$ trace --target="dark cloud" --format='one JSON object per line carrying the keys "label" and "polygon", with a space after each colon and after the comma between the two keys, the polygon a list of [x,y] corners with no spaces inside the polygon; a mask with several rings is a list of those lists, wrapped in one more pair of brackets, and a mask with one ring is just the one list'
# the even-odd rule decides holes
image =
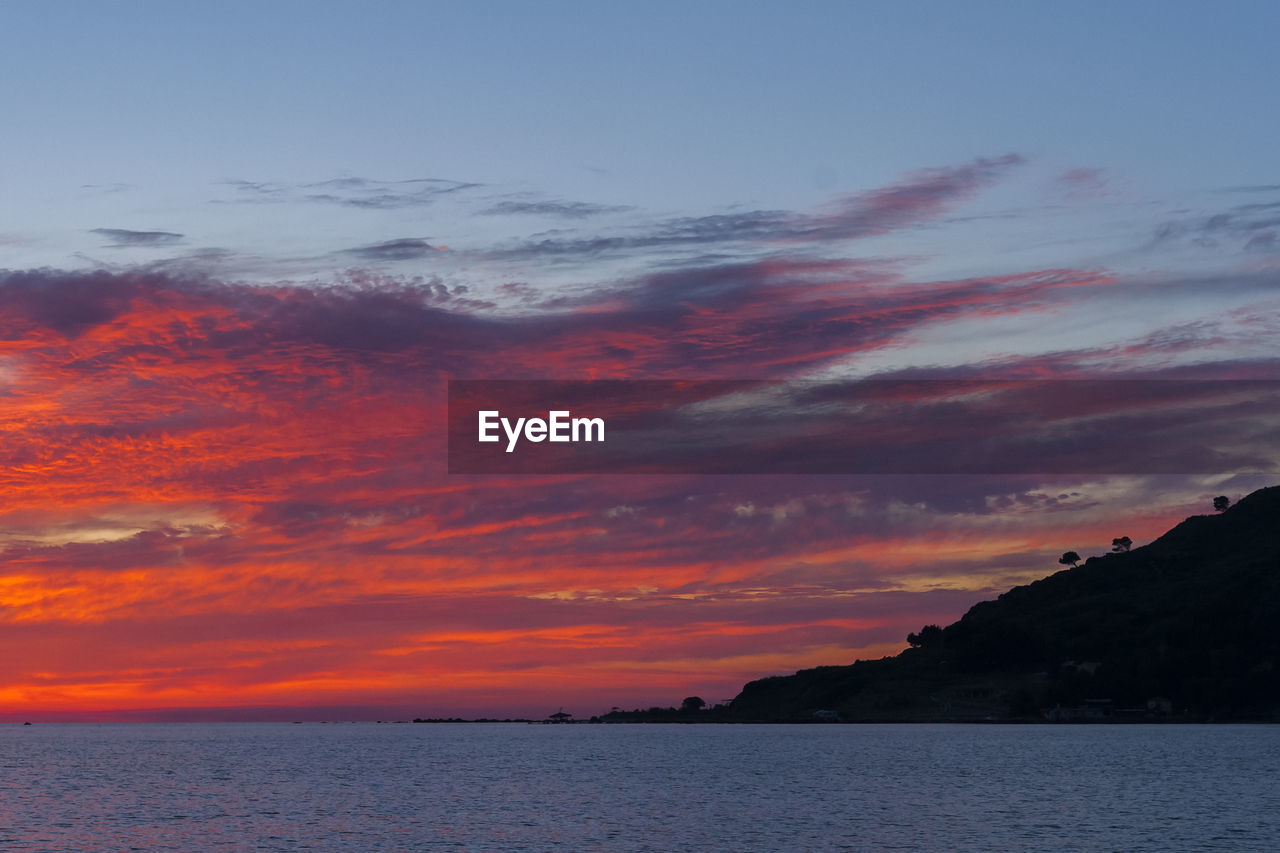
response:
{"label": "dark cloud", "polygon": [[581,219],[611,213],[632,210],[631,206],[592,204],[594,203],[567,201],[528,201],[508,200],[496,204],[480,212],[481,215],[524,215],[547,216],[572,219]]}
{"label": "dark cloud", "polygon": [[1212,248],[1219,246],[1222,242],[1252,250],[1268,250],[1275,229],[1280,228],[1280,202],[1257,202],[1237,205],[1223,211],[1191,219],[1170,220],[1157,226],[1154,236],[1154,244],[1166,244],[1184,242],[1203,247]]}
{"label": "dark cloud", "polygon": [[140,231],[112,228],[97,228],[90,231],[109,240],[108,246],[116,248],[129,247],[159,247],[175,245],[181,242],[185,235],[180,233],[164,231]]}
{"label": "dark cloud", "polygon": [[84,330],[110,321],[123,311],[146,284],[138,276],[118,276],[101,271],[81,274],[50,274],[42,272],[22,272],[0,273],[0,330],[8,334],[26,334],[44,328],[72,337]]}
{"label": "dark cloud", "polygon": [[[0,274],[0,336],[37,336],[45,328],[71,338],[113,319],[134,304],[189,306],[206,323],[230,313],[237,323],[216,322],[206,334],[218,347],[250,353],[255,347],[312,344],[349,353],[401,353],[430,370],[466,370],[468,375],[515,378],[650,377],[787,378],[845,361],[858,354],[902,344],[919,328],[949,320],[1033,312],[1121,293],[1112,278],[1089,271],[1041,270],[1012,275],[938,281],[911,281],[892,265],[791,256],[655,273],[577,293],[549,296],[516,282],[507,291],[522,304],[521,313],[493,314],[493,305],[442,279],[355,274],[341,287],[232,286],[176,267],[167,272],[89,273],[28,272]],[[1090,348],[1009,363],[986,362],[973,368],[985,376],[1086,376],[1121,365],[1196,356],[1237,334],[1232,327],[1195,323],[1171,327],[1121,346]],[[1274,291],[1274,276],[1265,272],[1128,285],[1123,294],[1161,299],[1214,292],[1264,296]],[[432,251],[424,240],[408,238],[365,247],[365,259],[394,260]],[[925,377],[952,378],[955,374],[939,367],[924,370]]]}
{"label": "dark cloud", "polygon": [[902,182],[876,190],[856,194],[841,201],[829,216],[809,218],[793,235],[823,239],[851,239],[879,234],[935,218],[953,204],[966,199],[1000,179],[1008,170],[1024,163],[1024,158],[1016,154],[1009,154],[995,159],[980,158],[962,166],[922,170],[909,176]]}
{"label": "dark cloud", "polygon": [[[760,377],[794,375],[892,342],[918,325],[956,316],[1038,310],[1048,301],[1089,291],[1087,285],[1101,283],[1095,275],[1058,271],[948,282],[910,283],[877,265],[794,257],[660,273],[582,294],[529,302],[527,315],[493,316],[464,289],[438,281],[367,276],[346,286],[319,288],[230,285],[177,269],[164,273],[11,273],[0,277],[0,332],[34,335],[42,326],[72,337],[110,320],[133,304],[178,302],[195,306],[202,316],[230,310],[241,321],[209,330],[219,347],[248,350],[264,344],[306,341],[347,351],[385,352],[418,350],[422,363],[444,370],[471,364],[472,375],[543,376],[661,376],[696,371],[704,375]],[[408,238],[360,248],[362,259],[397,260],[433,252],[424,239]]]}
{"label": "dark cloud", "polygon": [[276,197],[272,200],[282,200],[286,190],[295,185],[286,185],[235,179],[223,181],[223,183],[248,196],[259,196]]}
{"label": "dark cloud", "polygon": [[394,209],[430,205],[442,197],[481,186],[477,183],[434,178],[425,178],[394,181],[380,181],[357,177],[348,177],[308,183],[280,183],[230,180],[223,183],[236,189],[238,196],[234,201],[244,203],[269,203],[302,202],[329,204],[365,209]]}
{"label": "dark cloud", "polygon": [[[454,382],[450,388],[450,471],[457,473],[634,473],[1057,474],[1207,473],[1245,469],[1275,472],[1280,461],[1280,433],[1262,426],[1280,417],[1280,383],[1274,381],[1056,380],[1037,382],[1022,380],[867,380],[855,382],[734,382],[712,381],[585,383],[512,381]],[[512,453],[474,443],[477,410],[539,412],[559,407],[605,419],[610,425],[609,442],[584,448],[528,444]],[[706,402],[717,404],[706,414]]]}
{"label": "dark cloud", "polygon": [[368,261],[394,261],[413,260],[428,256],[440,250],[422,238],[400,238],[379,243],[345,250],[345,253]]}
{"label": "dark cloud", "polygon": [[517,260],[542,258],[549,259],[584,259],[656,248],[671,248],[728,242],[756,240],[780,233],[787,227],[788,213],[781,211],[754,211],[745,213],[680,218],[664,221],[646,233],[611,236],[569,237],[549,237],[535,241],[528,241],[516,247],[488,252],[488,257]]}
{"label": "dark cloud", "polygon": [[779,243],[826,242],[857,239],[878,235],[935,219],[949,208],[1000,178],[1007,170],[1024,162],[1020,155],[1012,154],[994,159],[983,158],[958,167],[931,169],[913,173],[897,184],[840,198],[824,213],[800,214],[778,210],[763,210],[670,219],[631,234],[577,238],[548,238],[490,252],[488,256],[505,259],[578,259],[652,249],[692,247],[737,242]]}

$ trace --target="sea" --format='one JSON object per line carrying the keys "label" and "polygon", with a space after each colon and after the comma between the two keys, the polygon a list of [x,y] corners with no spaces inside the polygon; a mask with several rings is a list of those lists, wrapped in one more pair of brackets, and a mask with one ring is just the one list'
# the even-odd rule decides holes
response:
{"label": "sea", "polygon": [[663,851],[1280,851],[1280,725],[674,725],[129,723],[0,725],[0,851]]}

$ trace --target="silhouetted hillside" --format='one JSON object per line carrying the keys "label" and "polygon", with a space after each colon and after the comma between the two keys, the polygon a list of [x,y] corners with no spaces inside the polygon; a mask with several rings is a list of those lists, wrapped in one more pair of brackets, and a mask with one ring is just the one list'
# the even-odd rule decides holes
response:
{"label": "silhouetted hillside", "polygon": [[838,712],[842,720],[1043,719],[1046,711],[1054,719],[1280,719],[1280,486],[1252,493],[1221,515],[1190,517],[1151,544],[1125,553],[1107,554],[972,607],[959,621],[940,630],[923,630],[914,638],[919,645],[892,658],[810,670],[748,683],[729,708],[737,719],[805,720],[822,710]]}

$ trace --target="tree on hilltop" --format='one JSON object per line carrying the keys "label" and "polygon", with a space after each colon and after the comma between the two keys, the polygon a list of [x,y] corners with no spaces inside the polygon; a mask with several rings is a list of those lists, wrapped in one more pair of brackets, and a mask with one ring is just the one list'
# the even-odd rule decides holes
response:
{"label": "tree on hilltop", "polygon": [[935,624],[931,624],[923,627],[919,633],[909,633],[907,637],[907,641],[913,648],[930,647],[937,647],[942,644],[943,636],[943,631],[941,627]]}

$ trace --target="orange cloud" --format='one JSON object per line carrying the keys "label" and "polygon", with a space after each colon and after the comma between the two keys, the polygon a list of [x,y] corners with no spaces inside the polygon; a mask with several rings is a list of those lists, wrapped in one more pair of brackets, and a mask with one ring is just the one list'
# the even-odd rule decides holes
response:
{"label": "orange cloud", "polygon": [[[869,493],[865,483],[812,478],[452,477],[445,473],[444,379],[464,375],[645,376],[693,370],[721,375],[782,375],[888,343],[917,323],[967,312],[1032,310],[1061,290],[1105,286],[1103,278],[1061,273],[899,288],[846,266],[772,261],[708,274],[680,299],[665,277],[638,286],[572,306],[555,317],[493,318],[441,306],[404,284],[325,289],[239,286],[142,276],[23,274],[0,278],[0,593],[0,698],[9,714],[74,713],[104,716],[141,709],[354,706],[435,712],[533,713],[568,702],[595,713],[612,705],[670,703],[689,693],[731,695],[749,677],[893,652],[910,629],[958,615],[982,591],[1049,569],[1052,554],[1127,533],[1140,541],[1185,509],[1177,504],[1119,530],[1116,516],[1066,501],[1005,524],[1013,510],[1032,506],[1037,483],[1017,479],[966,485],[899,481]],[[983,503],[1012,489],[1009,508]]]}

